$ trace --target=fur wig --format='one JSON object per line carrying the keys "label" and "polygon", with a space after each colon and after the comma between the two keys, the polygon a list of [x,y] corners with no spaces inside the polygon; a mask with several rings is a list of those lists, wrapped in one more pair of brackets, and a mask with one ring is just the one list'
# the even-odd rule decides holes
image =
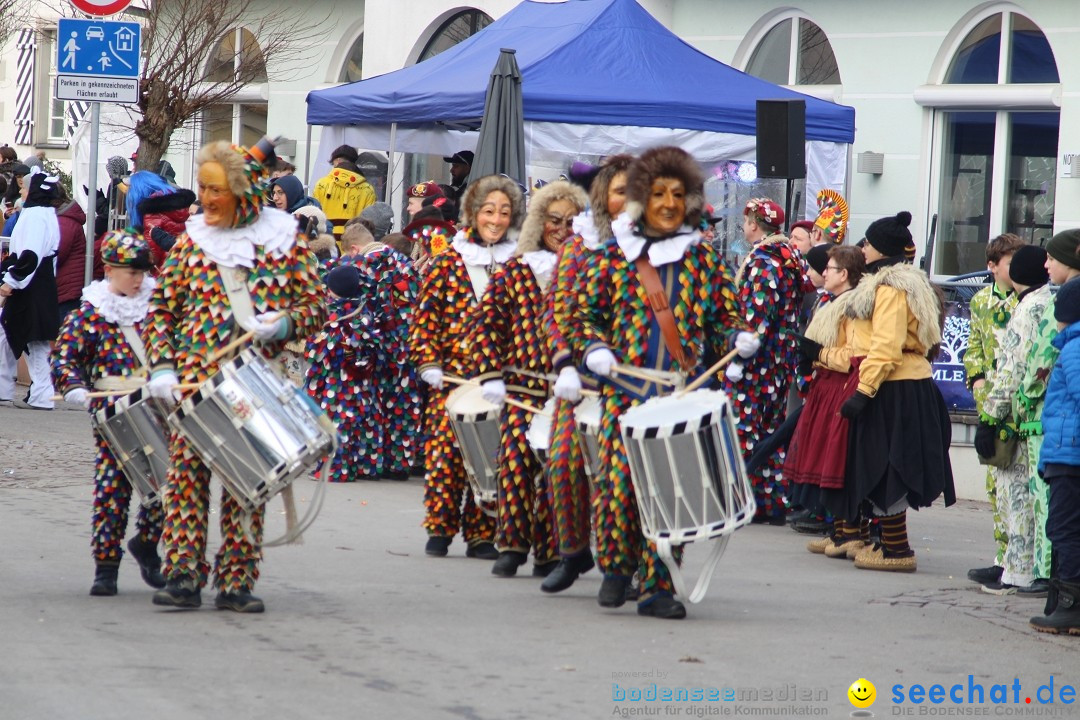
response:
{"label": "fur wig", "polygon": [[509,199],[511,203],[511,217],[510,230],[516,230],[520,228],[525,216],[525,206],[524,197],[520,188],[517,183],[509,178],[498,175],[489,175],[478,179],[469,185],[462,199],[461,212],[461,221],[463,225],[473,225],[476,217],[487,196],[494,191],[503,192]]}
{"label": "fur wig", "polygon": [[560,200],[569,200],[575,207],[575,215],[583,211],[587,204],[587,198],[582,188],[567,181],[557,180],[546,185],[532,195],[525,220],[521,228],[516,252],[518,256],[543,249],[543,236],[547,211],[551,204]]}
{"label": "fur wig", "polygon": [[608,213],[607,208],[608,190],[615,177],[621,172],[628,172],[634,158],[628,154],[618,154],[607,158],[603,161],[601,168],[591,184],[589,192],[589,200],[594,224],[602,241],[609,239],[612,235],[611,228],[611,223],[614,219]]}
{"label": "fur wig", "polygon": [[649,149],[633,162],[628,172],[627,199],[626,211],[633,220],[642,220],[650,195],[653,182],[660,178],[674,178],[682,181],[685,189],[686,213],[684,224],[696,229],[700,223],[705,202],[704,195],[704,176],[695,160],[682,149],[671,146]]}
{"label": "fur wig", "polygon": [[225,171],[228,185],[231,192],[238,197],[242,197],[250,189],[251,185],[245,166],[244,157],[226,141],[216,141],[203,146],[200,150],[196,159],[197,165],[201,165],[208,162],[215,162],[221,165]]}

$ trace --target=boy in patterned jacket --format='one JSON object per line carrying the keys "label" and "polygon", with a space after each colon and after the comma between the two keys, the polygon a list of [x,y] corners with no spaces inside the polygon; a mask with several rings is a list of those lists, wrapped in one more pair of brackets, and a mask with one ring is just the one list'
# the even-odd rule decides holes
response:
{"label": "boy in patterned jacket", "polygon": [[[1025,243],[1015,234],[1003,234],[991,240],[986,249],[987,267],[992,277],[992,283],[977,292],[970,301],[970,334],[964,358],[966,382],[974,397],[977,413],[983,412],[983,404],[991,389],[987,379],[997,363],[998,346],[1017,301],[1009,275],[1009,268],[1013,254]],[[1007,535],[997,503],[996,483],[993,468],[987,467],[986,488],[994,522],[994,537],[996,545],[994,562],[990,567],[970,569],[967,578],[981,584],[999,581],[1003,569]]]}
{"label": "boy in patterned jacket", "polygon": [[[154,268],[150,247],[141,234],[129,229],[109,231],[103,238],[100,249],[106,279],[93,282],[84,289],[80,306],[67,316],[54,349],[52,359],[54,382],[67,402],[84,406],[92,413],[111,405],[118,396],[90,397],[90,389],[113,390],[135,389],[145,381],[146,353],[139,336],[155,281],[146,273]],[[91,542],[96,569],[90,595],[113,596],[117,594],[117,580],[133,487],[123,472],[115,456],[100,434],[94,431],[96,453]],[[150,504],[139,504],[136,523],[137,535],[128,542],[128,549],[139,564],[143,580],[152,587],[164,588],[157,547],[161,532],[162,508],[160,498]]]}

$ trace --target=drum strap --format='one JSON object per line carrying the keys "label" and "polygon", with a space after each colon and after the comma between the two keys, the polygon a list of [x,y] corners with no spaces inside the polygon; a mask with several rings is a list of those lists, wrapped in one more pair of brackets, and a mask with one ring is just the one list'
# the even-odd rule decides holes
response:
{"label": "drum strap", "polygon": [[674,317],[669,305],[668,297],[655,268],[650,263],[645,252],[635,262],[639,279],[646,292],[647,300],[658,322],[664,343],[669,353],[678,363],[681,370],[688,373],[696,365],[696,360],[692,353],[686,352],[681,342]]}
{"label": "drum strap", "polygon": [[464,264],[467,271],[471,285],[473,289],[476,300],[479,302],[483,295],[487,287],[489,280],[489,275],[485,266]]}
{"label": "drum strap", "polygon": [[145,368],[147,361],[145,348],[139,334],[133,325],[119,325],[120,329],[125,339],[135,354],[140,364]]}
{"label": "drum strap", "polygon": [[242,323],[248,319],[254,317],[254,308],[251,296],[247,284],[247,270],[239,267],[219,267],[225,291],[228,298],[236,329],[242,328]]}

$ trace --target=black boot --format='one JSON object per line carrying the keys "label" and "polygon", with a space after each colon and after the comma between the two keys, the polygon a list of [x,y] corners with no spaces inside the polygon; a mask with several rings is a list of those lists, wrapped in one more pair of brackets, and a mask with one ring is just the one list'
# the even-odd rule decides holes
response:
{"label": "black boot", "polygon": [[601,606],[606,607],[614,608],[622,606],[626,601],[627,590],[630,586],[631,578],[626,576],[614,575],[605,575],[602,582],[598,595],[598,602]]}
{"label": "black boot", "polygon": [[437,536],[433,535],[429,537],[425,547],[425,554],[429,556],[438,557],[443,557],[447,556],[449,547],[453,538],[442,536]]}
{"label": "black boot", "polygon": [[115,596],[117,593],[118,562],[111,562],[107,563],[99,562],[96,566],[95,577],[90,592],[90,596]]}
{"label": "black boot", "polygon": [[241,590],[235,593],[230,593],[222,591],[216,596],[214,605],[218,609],[225,609],[232,610],[239,613],[260,613],[264,612],[265,608],[263,601],[249,592]]}
{"label": "black boot", "polygon": [[1052,596],[1056,595],[1056,602],[1050,614],[1046,616],[1032,618],[1029,622],[1032,627],[1041,632],[1059,634],[1080,635],[1080,584],[1064,582],[1053,578],[1050,582]]}
{"label": "black boot", "polygon": [[515,577],[518,567],[526,563],[527,557],[526,553],[511,551],[504,551],[499,553],[499,558],[495,561],[492,567],[492,574],[501,577]]}
{"label": "black boot", "polygon": [[660,593],[637,605],[638,615],[655,617],[663,619],[682,619],[686,617],[685,606],[669,594]]}
{"label": "black boot", "polygon": [[153,596],[152,601],[154,605],[166,606],[183,609],[193,609],[201,607],[201,592],[194,578],[189,575],[181,575],[175,578],[168,579],[165,588],[157,591]]}
{"label": "black boot", "polygon": [[499,553],[492,542],[488,541],[484,541],[469,546],[466,551],[466,557],[471,558],[475,558],[485,560],[495,560],[499,558]]}
{"label": "black boot", "polygon": [[594,567],[595,563],[590,551],[586,550],[576,555],[563,558],[558,565],[546,578],[541,585],[541,591],[549,593],[555,593],[560,592],[571,587],[578,577]]}
{"label": "black boot", "polygon": [[150,586],[156,589],[165,588],[166,582],[161,570],[161,559],[157,552],[156,544],[151,544],[143,540],[141,536],[137,535],[128,542],[128,550],[138,563],[142,579]]}

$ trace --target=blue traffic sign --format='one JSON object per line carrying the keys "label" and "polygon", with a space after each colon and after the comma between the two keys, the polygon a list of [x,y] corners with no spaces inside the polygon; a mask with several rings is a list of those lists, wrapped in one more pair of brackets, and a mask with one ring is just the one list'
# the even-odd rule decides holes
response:
{"label": "blue traffic sign", "polygon": [[58,22],[57,47],[57,74],[102,77],[138,78],[140,74],[140,59],[141,27],[138,23],[113,21],[60,18]]}

